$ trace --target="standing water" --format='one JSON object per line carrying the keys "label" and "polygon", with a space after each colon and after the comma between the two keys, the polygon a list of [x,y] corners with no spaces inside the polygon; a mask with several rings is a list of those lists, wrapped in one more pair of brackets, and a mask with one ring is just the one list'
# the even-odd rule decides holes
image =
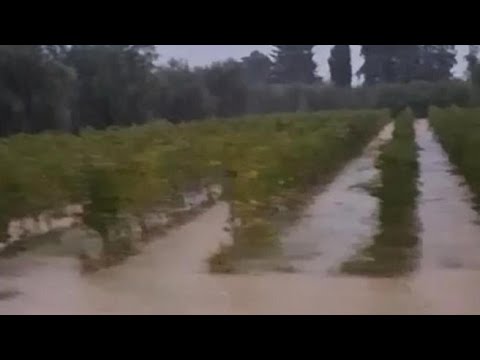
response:
{"label": "standing water", "polygon": [[356,251],[355,247],[369,240],[374,234],[377,225],[376,212],[378,205],[377,199],[369,193],[368,188],[378,177],[378,171],[375,167],[375,161],[378,156],[382,144],[391,139],[394,126],[392,122],[381,131],[378,137],[371,142],[360,157],[350,162],[326,189],[318,194],[313,200],[312,205],[305,211],[305,218],[289,231],[283,240],[284,254],[291,260],[291,264],[299,272],[321,273],[336,269],[344,258]]}
{"label": "standing water", "polygon": [[480,228],[477,222],[479,215],[472,209],[471,194],[462,177],[456,174],[445,153],[429,128],[427,119],[417,120],[416,129],[421,167],[421,195],[419,207],[419,213],[423,226],[422,238],[423,246],[423,254],[421,264],[421,268],[425,271],[436,269],[467,269],[480,270]]}
{"label": "standing water", "polygon": [[81,275],[76,259],[65,257],[49,257],[38,254],[26,254],[10,259],[0,259],[0,314],[24,314],[28,313],[71,314],[439,314],[480,313],[480,227],[475,224],[476,214],[471,208],[468,189],[462,185],[462,178],[454,174],[446,156],[430,131],[426,119],[416,122],[417,142],[421,149],[419,155],[421,190],[418,206],[418,213],[422,227],[420,235],[421,257],[418,270],[408,276],[382,278],[331,276],[327,270],[334,269],[355,252],[357,246],[368,244],[375,232],[376,199],[357,185],[374,179],[377,173],[373,165],[381,143],[390,137],[392,126],[387,127],[360,158],[349,164],[327,189],[316,197],[307,212],[309,216],[289,232],[283,240],[285,250],[299,273],[266,273],[259,275],[213,275],[207,273],[206,259],[223,243],[229,241],[228,234],[222,230],[228,217],[227,204],[219,203],[188,224],[182,226],[148,245],[141,254],[128,259],[123,264],[88,275]]}
{"label": "standing water", "polygon": [[472,208],[472,194],[466,185],[462,176],[455,174],[455,170],[429,126],[428,119],[419,119],[415,125],[417,144],[419,148],[420,178],[420,195],[418,207],[418,213],[422,228],[420,233],[421,245],[421,253],[420,266],[417,273],[413,275],[408,288],[412,295],[424,304],[423,312],[438,314],[480,314],[480,286],[478,282],[480,275],[480,227],[478,223],[478,215]]}
{"label": "standing water", "polygon": [[423,252],[421,264],[421,270],[428,271],[436,269],[480,270],[480,227],[478,223],[478,215],[472,208],[471,194],[462,177],[454,173],[454,168],[449,162],[447,156],[429,128],[427,119],[417,120],[416,128],[418,145],[420,149],[421,177],[421,195],[419,207],[419,214],[422,220],[423,228],[422,234]]}

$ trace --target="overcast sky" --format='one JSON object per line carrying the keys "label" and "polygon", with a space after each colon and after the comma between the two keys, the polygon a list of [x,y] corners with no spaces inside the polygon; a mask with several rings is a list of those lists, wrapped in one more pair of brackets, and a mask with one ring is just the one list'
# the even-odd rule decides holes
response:
{"label": "overcast sky", "polygon": [[[251,53],[252,51],[257,50],[269,55],[272,50],[272,45],[157,45],[159,54],[161,55],[160,61],[164,62],[173,57],[187,60],[190,65],[197,66],[207,65],[214,61],[223,60],[230,58],[238,59]],[[315,59],[318,65],[317,70],[318,74],[327,79],[329,78],[329,70],[327,60],[329,56],[330,49],[332,45],[318,45],[314,48],[315,54]],[[455,76],[463,76],[466,65],[464,58],[468,50],[468,45],[457,45],[457,65],[454,69]],[[360,45],[351,45],[352,49],[352,61],[353,71],[356,72],[363,62],[360,52]]]}

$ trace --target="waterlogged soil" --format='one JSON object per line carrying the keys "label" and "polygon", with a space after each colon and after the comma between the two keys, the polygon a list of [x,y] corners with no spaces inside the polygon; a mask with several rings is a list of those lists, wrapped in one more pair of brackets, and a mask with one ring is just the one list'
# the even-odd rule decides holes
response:
{"label": "waterlogged soil", "polygon": [[480,271],[480,234],[479,217],[472,206],[472,194],[466,185],[464,180],[449,162],[446,154],[435,137],[426,119],[417,120],[416,126],[417,142],[420,148],[419,157],[420,165],[421,195],[419,207],[419,214],[423,227],[421,234],[422,244],[421,270],[426,271],[442,268],[454,270],[458,272],[473,271]]}
{"label": "waterlogged soil", "polygon": [[390,122],[366,148],[362,155],[349,163],[330,185],[317,195],[305,212],[302,220],[292,227],[282,239],[283,251],[295,271],[314,273],[334,272],[343,259],[355,252],[356,247],[362,245],[373,236],[377,227],[376,219],[378,204],[377,199],[371,195],[371,189],[378,182],[379,173],[375,166],[375,161],[380,152],[381,145],[390,140],[395,126]]}
{"label": "waterlogged soil", "polygon": [[0,291],[12,295],[0,301],[0,314],[84,314],[189,313],[204,312],[201,307],[214,306],[210,309],[221,308],[221,301],[215,299],[218,294],[217,279],[209,275],[206,260],[222,243],[228,243],[229,239],[228,233],[223,230],[228,214],[228,206],[221,202],[201,214],[188,224],[179,227],[146,245],[141,254],[129,258],[122,264],[90,274],[82,274],[79,261],[73,257],[51,256],[41,256],[31,253],[25,253],[15,258],[3,259],[0,263]]}
{"label": "waterlogged soil", "polygon": [[223,230],[228,216],[226,203],[218,203],[190,222],[149,243],[141,253],[128,259],[122,264],[90,274],[82,274],[77,260],[71,257],[49,256],[36,253],[24,253],[16,257],[0,260],[0,314],[475,314],[480,312],[480,229],[477,223],[477,214],[471,209],[470,194],[459,176],[454,174],[445,154],[431,133],[425,119],[416,122],[416,138],[419,146],[420,182],[421,195],[418,200],[418,215],[421,223],[418,271],[408,275],[388,278],[349,276],[335,271],[343,260],[371,242],[377,225],[375,220],[378,204],[363,185],[378,177],[373,165],[380,144],[391,136],[390,124],[359,158],[348,164],[330,186],[314,198],[303,219],[282,238],[283,252],[296,269],[294,273],[269,272],[257,274],[227,275],[209,274],[206,260],[221,244],[230,242],[229,233]]}

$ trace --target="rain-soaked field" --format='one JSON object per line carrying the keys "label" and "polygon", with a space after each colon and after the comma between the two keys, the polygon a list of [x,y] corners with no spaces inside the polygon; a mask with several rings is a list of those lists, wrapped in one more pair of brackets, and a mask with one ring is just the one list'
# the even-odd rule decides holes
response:
{"label": "rain-soaked field", "polygon": [[[135,148],[135,158],[126,158],[97,147],[101,160],[82,159],[77,171],[90,173],[77,188],[62,180],[78,172],[48,179],[64,186],[58,189],[58,203],[82,203],[76,210],[57,215],[44,214],[42,219],[30,215],[49,188],[30,189],[24,181],[19,188],[36,199],[35,205],[20,198],[22,204],[4,223],[9,240],[0,259],[0,314],[464,314],[480,313],[480,231],[470,189],[473,181],[462,177],[462,163],[452,165],[427,119],[414,120],[408,114],[393,121],[378,113],[343,112],[315,115],[296,123],[286,116],[270,119],[258,130],[245,120],[234,129],[215,130],[216,123],[193,129],[158,129],[162,142],[149,134],[149,147],[139,144],[146,141],[145,134],[136,134],[137,146],[117,145],[127,153]],[[129,163],[133,175],[126,176],[123,168],[114,168],[120,163]],[[12,176],[0,189],[10,189],[17,178]],[[171,195],[181,190],[183,200],[171,202]],[[202,144],[195,139],[198,131],[209,140]],[[127,202],[113,190],[129,194]],[[109,206],[112,197],[118,200],[114,210]],[[185,141],[181,145],[169,140],[181,137]],[[105,135],[89,134],[84,141],[93,142],[92,137]],[[363,117],[360,129],[353,119]],[[408,128],[406,132],[394,131],[399,126]],[[153,201],[154,194],[162,194],[162,199]],[[182,173],[163,172],[182,168]],[[158,157],[157,152],[166,152],[169,156]],[[170,156],[179,160],[170,164]],[[78,142],[73,148],[83,148]]]}

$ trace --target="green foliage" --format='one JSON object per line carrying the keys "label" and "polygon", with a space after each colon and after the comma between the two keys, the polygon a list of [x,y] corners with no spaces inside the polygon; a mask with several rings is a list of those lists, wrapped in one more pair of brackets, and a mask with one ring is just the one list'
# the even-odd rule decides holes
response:
{"label": "green foliage", "polygon": [[242,58],[242,64],[244,69],[245,79],[247,83],[252,85],[263,84],[267,83],[271,70],[272,66],[272,62],[269,57],[263,54],[258,51],[253,51],[249,56]]}
{"label": "green foliage", "polygon": [[419,63],[415,78],[420,80],[431,81],[449,80],[452,76],[451,70],[456,65],[456,54],[455,45],[420,45],[420,52]]}
{"label": "green foliage", "polygon": [[351,159],[379,130],[389,117],[385,111],[342,111],[337,112],[303,113],[265,116],[261,122],[259,118],[252,117],[233,124],[237,128],[225,148],[222,161],[234,175],[229,178],[226,184],[227,191],[226,195],[231,205],[232,232],[234,240],[233,247],[225,247],[211,258],[211,270],[227,269],[231,273],[233,264],[225,265],[226,261],[260,257],[274,253],[278,246],[278,228],[275,224],[275,219],[279,212],[297,210],[304,202],[304,195],[315,186],[328,182],[347,160]]}
{"label": "green foliage", "polygon": [[417,81],[407,84],[391,84],[379,85],[373,89],[376,103],[374,107],[385,108],[390,108],[394,116],[407,108],[412,109],[416,117],[426,117],[430,106],[446,107],[451,105],[462,106],[467,106],[471,100],[471,90],[467,83],[460,81],[442,81],[437,83],[433,83],[422,81]]}
{"label": "green foliage", "polygon": [[43,45],[0,45],[0,137],[20,132],[30,133],[50,129],[70,130],[71,124],[69,109],[75,76],[73,71],[49,55]]}
{"label": "green foliage", "polygon": [[480,49],[479,45],[469,45],[469,51],[467,55],[466,54],[465,59],[467,62],[467,68],[466,72],[468,77],[472,78],[474,68],[478,63],[478,53]]}
{"label": "green foliage", "polygon": [[474,194],[474,199],[477,210],[480,210],[480,164],[478,160],[478,155],[480,147],[480,109],[462,109],[455,107],[445,109],[432,108],[429,115],[429,120],[435,131],[441,144],[448,154],[450,161],[456,166],[463,176]]}
{"label": "green foliage", "polygon": [[365,60],[357,75],[363,75],[365,83],[367,86],[383,83],[394,83],[407,82],[415,78],[414,73],[417,60],[419,56],[419,45],[361,45],[361,53]]}
{"label": "green foliage", "polygon": [[380,171],[380,186],[374,192],[380,201],[379,220],[381,229],[374,239],[374,243],[361,251],[352,259],[342,264],[341,270],[346,273],[353,274],[376,276],[396,276],[415,270],[418,247],[416,207],[416,200],[418,195],[417,182],[419,171],[413,123],[414,118],[412,112],[408,110],[399,115],[395,122],[395,128],[392,140],[383,146],[382,152],[378,159],[377,166]]}
{"label": "green foliage", "polygon": [[206,86],[210,93],[217,99],[216,110],[216,115],[221,117],[236,116],[240,115],[244,113],[247,93],[242,64],[233,60],[228,60],[230,61],[214,63],[203,71],[203,75]]}
{"label": "green foliage", "polygon": [[[404,229],[409,232],[411,231],[414,217],[415,201],[418,193],[417,186],[418,169],[417,154],[413,124],[413,115],[410,111],[406,111],[398,117],[395,123],[395,128],[392,141],[385,145],[380,156],[378,166],[381,171],[381,181],[382,185],[378,191],[378,195],[384,205],[380,214],[380,222],[385,226],[389,226],[403,224],[407,224]],[[404,237],[402,241],[410,242],[412,237]]]}
{"label": "green foliage", "polygon": [[355,88],[343,88],[325,85],[270,85],[258,86],[253,89],[249,90],[249,98],[246,110],[250,113],[293,112],[301,110],[313,111],[339,109],[360,109],[373,108],[382,109],[389,108],[394,116],[409,107],[413,110],[417,117],[426,117],[429,106],[447,107],[451,105],[462,106],[469,106],[474,100],[471,86],[463,81],[441,81],[436,83],[421,81],[413,81],[407,84],[380,84],[375,86]]}
{"label": "green foliage", "polygon": [[211,95],[206,87],[202,74],[189,68],[187,64],[181,61],[171,60],[167,66],[162,66],[157,68],[154,73],[154,80],[152,84],[149,103],[152,107],[152,111],[155,117],[160,118],[164,118],[176,123],[180,121],[188,121],[194,119],[204,118],[213,115],[216,107],[216,99]]}
{"label": "green foliage", "polygon": [[3,173],[0,179],[1,217],[4,224],[9,218],[31,215],[47,209],[60,207],[73,202],[82,202],[86,204],[86,222],[103,235],[121,213],[139,213],[160,203],[173,204],[181,192],[189,187],[212,178],[214,170],[207,162],[221,151],[209,137],[217,137],[215,128],[206,123],[203,138],[196,133],[197,126],[176,127],[160,122],[143,126],[103,131],[86,130],[78,136],[56,134],[28,135],[18,135],[3,141],[0,147],[0,167]]}
{"label": "green foliage", "polygon": [[85,224],[96,230],[106,239],[109,227],[115,222],[120,210],[120,198],[122,190],[119,186],[118,178],[113,164],[96,164],[93,162],[85,166],[82,174],[85,180],[86,194],[88,201],[85,208]]}
{"label": "green foliage", "polygon": [[73,45],[65,57],[65,64],[73,68],[77,74],[76,95],[73,110],[76,125],[87,126],[92,126],[96,128],[103,128],[115,125],[130,125],[134,123],[144,123],[149,117],[147,103],[152,80],[151,75],[155,58],[152,46],[141,45]]}
{"label": "green foliage", "polygon": [[336,86],[345,87],[351,87],[352,74],[351,59],[350,45],[334,45],[331,50],[330,57],[328,61],[330,69],[331,80]]}
{"label": "green foliage", "polygon": [[357,75],[364,75],[366,85],[373,85],[383,83],[407,83],[415,80],[432,81],[432,82],[451,79],[451,71],[456,62],[456,57],[455,45],[362,45],[361,52],[365,60]]}
{"label": "green foliage", "polygon": [[480,89],[480,64],[475,64],[472,68],[471,76],[471,80],[473,84],[476,88],[477,90]]}
{"label": "green foliage", "polygon": [[126,126],[145,123],[154,119],[166,119],[174,123],[214,117],[227,117],[254,114],[342,109],[390,108],[396,114],[408,105],[420,116],[424,116],[429,105],[444,106],[480,103],[479,91],[469,86],[477,84],[474,52],[469,58],[471,82],[449,81],[451,67],[455,60],[453,45],[363,45],[361,50],[366,60],[359,73],[365,76],[364,88],[348,89],[351,78],[351,67],[349,63],[349,45],[336,45],[332,50],[330,63],[333,83],[343,88],[324,86],[315,74],[316,63],[313,59],[313,45],[276,45],[273,60],[257,51],[238,61],[230,59],[202,67],[191,68],[184,62],[172,59],[167,65],[157,65],[155,47],[151,45],[3,45],[0,48],[0,136],[56,130],[75,133],[86,127],[102,129],[112,126]]}
{"label": "green foliage", "polygon": [[309,84],[313,83],[316,79],[315,71],[317,66],[313,59],[313,47],[316,45],[274,45],[276,49],[273,51],[274,62],[271,75],[271,81],[275,83],[304,83]]}
{"label": "green foliage", "polygon": [[120,245],[109,236],[126,215],[138,217],[150,209],[160,207],[167,208],[178,207],[183,192],[218,182],[224,185],[226,199],[230,202],[232,219],[237,219],[242,224],[233,230],[236,245],[242,252],[254,256],[277,245],[277,231],[270,218],[282,208],[296,209],[302,202],[304,193],[314,185],[325,182],[377,132],[388,116],[384,111],[342,111],[338,112],[304,113],[252,116],[225,121],[215,119],[176,125],[160,122],[126,128],[113,128],[103,131],[86,129],[77,136],[62,134],[18,135],[0,142],[0,170],[4,176],[0,177],[0,222],[3,230],[11,217],[29,216],[44,210],[79,202],[85,205],[85,222],[104,237],[106,251],[129,252],[128,244]]}

